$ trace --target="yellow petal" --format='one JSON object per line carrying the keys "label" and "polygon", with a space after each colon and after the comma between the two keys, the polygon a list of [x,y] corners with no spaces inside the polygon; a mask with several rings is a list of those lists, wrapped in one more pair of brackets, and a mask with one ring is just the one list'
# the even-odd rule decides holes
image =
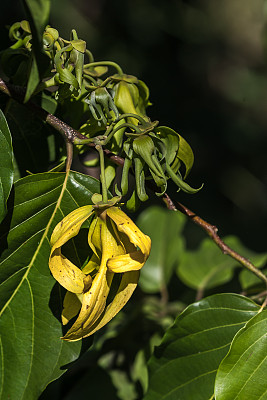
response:
{"label": "yellow petal", "polygon": [[65,297],[64,296],[62,315],[61,313],[62,324],[65,325],[74,317],[78,314],[81,308],[82,300],[83,295],[78,295],[71,292],[67,291]]}
{"label": "yellow petal", "polygon": [[137,285],[140,273],[139,271],[128,272],[123,274],[120,285],[118,291],[113,300],[107,307],[101,319],[95,323],[87,333],[85,337],[93,334],[107,324],[125,305],[128,301],[132,295]]}
{"label": "yellow petal", "polygon": [[84,280],[86,279],[86,275],[68,259],[61,254],[61,246],[74,236],[77,235],[83,223],[93,212],[93,206],[84,206],[75,210],[66,216],[55,228],[52,234],[51,239],[52,248],[49,260],[49,267],[54,278],[64,287],[69,291],[76,293],[82,293],[84,289]]}
{"label": "yellow petal", "polygon": [[[147,235],[143,234],[140,230],[128,216],[122,211],[116,207],[112,207],[107,210],[107,215],[113,220],[117,227],[119,231],[127,236],[129,240],[132,244],[136,246],[135,251],[131,250],[128,254],[118,256],[108,260],[108,267],[111,271],[116,272],[125,272],[133,270],[139,270],[144,264],[150,253],[151,245],[151,239]],[[126,252],[129,247],[126,242]],[[122,237],[122,242],[125,242]]]}
{"label": "yellow petal", "polygon": [[98,230],[99,228],[101,242],[101,246],[106,249],[103,253],[99,270],[94,279],[91,288],[84,294],[82,306],[79,316],[71,328],[63,338],[66,340],[78,340],[85,336],[92,325],[99,319],[105,308],[107,298],[113,278],[113,273],[107,270],[106,262],[109,257],[112,250],[108,247],[117,244],[112,241],[111,233],[107,227],[105,221],[103,221],[99,218],[97,218],[97,225],[94,229]]}
{"label": "yellow petal", "polygon": [[115,257],[108,260],[107,265],[108,269],[113,272],[116,273],[122,273],[132,271],[140,270],[143,266],[147,258],[146,258],[144,254],[139,251],[137,251],[124,255]]}
{"label": "yellow petal", "polygon": [[99,318],[102,314],[106,305],[106,301],[109,291],[113,277],[113,273],[109,272],[107,273],[106,269],[100,267],[100,270],[94,280],[91,288],[88,292],[84,294],[83,299],[82,307],[79,316],[75,322],[63,338],[64,340],[73,341],[78,340],[86,336],[89,330],[90,333],[90,328]]}
{"label": "yellow petal", "polygon": [[93,254],[91,258],[87,264],[83,267],[82,272],[86,274],[89,274],[93,272],[94,270],[98,270],[100,265],[100,261],[98,257],[94,254]]}
{"label": "yellow petal", "polygon": [[65,288],[69,291],[76,293],[82,293],[84,288],[84,280],[86,276],[82,271],[61,254],[61,249],[56,248],[51,254],[49,261],[49,267],[54,278]]}
{"label": "yellow petal", "polygon": [[90,216],[94,211],[93,206],[89,205],[89,206],[80,207],[69,214],[59,223],[56,226],[52,234],[50,242],[53,248],[60,247],[73,237],[77,235],[82,225],[86,219],[90,217]]}
{"label": "yellow petal", "polygon": [[112,207],[107,209],[107,213],[110,218],[114,221],[117,226],[118,230],[125,233],[129,238],[129,239],[134,245],[138,246],[141,251],[148,256],[150,252],[151,246],[151,241],[149,237],[141,232],[140,230],[134,223],[122,210],[117,207]]}
{"label": "yellow petal", "polygon": [[100,229],[100,225],[98,222],[98,217],[92,220],[88,233],[88,243],[90,247],[96,256],[99,258],[101,257],[101,250],[102,252],[101,244]]}

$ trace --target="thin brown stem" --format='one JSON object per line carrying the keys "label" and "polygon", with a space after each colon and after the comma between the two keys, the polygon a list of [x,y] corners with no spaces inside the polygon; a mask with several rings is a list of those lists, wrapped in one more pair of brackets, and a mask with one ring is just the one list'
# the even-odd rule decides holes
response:
{"label": "thin brown stem", "polygon": [[[206,232],[222,251],[225,254],[230,256],[261,279],[267,287],[267,277],[247,259],[226,245],[217,233],[219,228],[207,222],[179,202],[174,202],[166,192],[162,198],[168,209],[177,211],[177,210],[181,212],[206,231]],[[77,138],[87,140],[88,138],[58,118],[44,110],[33,102],[29,101],[25,106],[35,112],[40,118],[58,131],[63,136],[67,143],[73,143],[74,139]],[[25,94],[25,90],[20,87],[6,83],[0,77],[0,91],[19,102],[23,104]],[[117,165],[123,166],[124,162],[124,159],[114,154],[107,149],[103,149],[106,156]],[[87,146],[91,147],[95,147],[95,143],[87,143]],[[69,164],[72,157],[68,156],[68,169],[70,166]],[[73,146],[68,146],[67,151],[71,152],[70,148]]]}
{"label": "thin brown stem", "polygon": [[252,262],[243,256],[238,253],[227,245],[220,237],[217,233],[218,229],[216,226],[209,223],[197,215],[192,211],[182,204],[178,202],[174,203],[167,193],[164,194],[163,199],[168,209],[173,210],[177,210],[181,212],[189,218],[196,224],[202,228],[210,237],[222,251],[224,254],[228,255],[237,261],[242,265],[253,273],[267,285],[267,278],[259,269],[254,266]]}
{"label": "thin brown stem", "polygon": [[[87,140],[88,138],[52,114],[49,113],[31,101],[23,104],[25,94],[25,90],[19,86],[14,85],[4,82],[4,80],[0,78],[0,91],[8,96],[13,99],[24,105],[33,112],[40,118],[51,126],[56,130],[62,135],[64,139],[71,143],[73,143],[76,137],[82,140]],[[113,162],[118,165],[124,165],[124,159],[114,154],[107,149],[103,149],[106,156]],[[86,145],[90,147],[95,147],[95,143],[87,143]]]}

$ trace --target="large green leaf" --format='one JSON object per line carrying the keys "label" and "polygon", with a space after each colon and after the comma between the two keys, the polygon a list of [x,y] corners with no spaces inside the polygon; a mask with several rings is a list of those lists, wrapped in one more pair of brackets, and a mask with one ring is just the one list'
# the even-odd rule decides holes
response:
{"label": "large green leaf", "polygon": [[267,309],[250,320],[242,330],[240,330],[234,339],[229,352],[219,367],[215,384],[215,388],[216,400],[241,400],[245,399],[254,400],[266,400],[267,398],[267,344]]}
{"label": "large green leaf", "polygon": [[28,101],[31,96],[39,83],[42,77],[43,72],[48,64],[48,58],[45,57],[42,51],[43,47],[42,36],[43,36],[43,32],[48,21],[50,10],[50,0],[22,0],[25,10],[27,18],[29,21],[32,34],[32,48],[33,50],[31,58],[31,62],[25,98],[24,102]]}
{"label": "large green leaf", "polygon": [[6,213],[6,203],[10,193],[12,187],[14,174],[13,161],[13,156],[12,141],[10,132],[4,115],[0,109],[0,223],[4,217]]}
{"label": "large green leaf", "polygon": [[50,251],[49,239],[53,228],[63,217],[76,208],[91,203],[92,194],[99,191],[99,182],[92,178],[72,171],[67,179],[65,173],[46,173],[27,176],[15,183],[15,205],[2,223],[2,230],[6,230],[10,223],[10,231],[1,237],[0,282],[1,291],[0,300],[0,318],[1,330],[0,351],[1,355],[0,372],[1,380],[0,399],[29,400],[36,400],[47,384],[61,375],[67,368],[67,364],[77,359],[81,350],[82,341],[70,343],[61,341],[62,329],[60,320],[61,292],[58,285],[50,273],[48,266],[48,259]]}
{"label": "large green leaf", "polygon": [[25,176],[27,170],[33,173],[43,172],[49,168],[49,157],[48,136],[52,134],[51,128],[23,106],[11,100],[6,116],[8,122],[11,130],[15,157],[21,176]]}
{"label": "large green leaf", "polygon": [[157,348],[149,362],[149,388],[144,400],[175,400],[179,399],[210,400],[213,394],[215,377],[220,362],[227,353],[234,335],[257,313],[260,307],[244,296],[232,294],[216,294],[191,305],[177,318],[173,326],[166,332],[161,345]]}
{"label": "large green leaf", "polygon": [[143,232],[150,236],[152,243],[151,253],[145,265],[142,269],[139,283],[141,287],[145,292],[152,293],[160,291],[168,283],[174,268],[180,258],[184,248],[184,241],[181,232],[184,226],[185,218],[182,214],[174,211],[170,211],[163,208],[153,206],[145,210],[139,217],[137,221],[137,224]]}
{"label": "large green leaf", "polygon": [[[223,284],[232,279],[234,268],[240,266],[236,260],[222,253],[222,252],[211,239],[208,238],[203,240],[198,250],[184,253],[181,263],[179,264],[177,272],[180,279],[187,285],[195,289],[203,290],[212,288]],[[255,253],[244,247],[238,238],[233,236],[227,236],[224,240],[226,244],[244,256],[247,257],[258,266],[262,265],[266,259],[266,254]]]}

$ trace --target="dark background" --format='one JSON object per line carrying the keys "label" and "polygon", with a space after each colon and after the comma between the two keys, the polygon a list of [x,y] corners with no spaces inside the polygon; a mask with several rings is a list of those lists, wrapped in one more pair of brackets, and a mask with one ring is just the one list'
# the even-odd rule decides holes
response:
{"label": "dark background", "polygon": [[[51,25],[57,29],[62,37],[69,38],[71,29],[75,28],[80,38],[84,39],[97,60],[113,60],[120,64],[125,73],[135,75],[146,83],[150,89],[152,105],[147,112],[151,118],[178,131],[192,146],[195,156],[195,163],[187,182],[195,188],[204,183],[204,188],[195,195],[175,194],[175,190],[171,190],[178,200],[185,204],[209,222],[218,225],[220,235],[237,234],[246,246],[259,251],[266,251],[265,228],[267,224],[267,175],[266,171],[267,129],[267,100],[266,29],[267,9],[266,0],[187,0],[119,0],[115,1],[101,0],[53,0],[51,14]],[[19,1],[5,1],[1,6],[0,29],[2,49],[9,46],[7,25],[24,18]],[[190,246],[194,245],[205,235],[191,223],[186,234]]]}

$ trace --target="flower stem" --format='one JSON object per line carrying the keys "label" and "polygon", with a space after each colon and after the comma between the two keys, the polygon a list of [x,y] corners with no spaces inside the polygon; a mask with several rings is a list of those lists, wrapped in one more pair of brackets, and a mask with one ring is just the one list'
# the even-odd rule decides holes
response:
{"label": "flower stem", "polygon": [[102,188],[102,199],[105,204],[108,200],[107,188],[106,183],[105,173],[104,154],[103,149],[101,145],[96,145],[95,149],[99,152],[100,162],[100,168],[101,174],[100,172],[100,177]]}
{"label": "flower stem", "polygon": [[85,69],[90,67],[99,66],[113,66],[117,71],[119,75],[123,75],[123,72],[121,68],[117,63],[110,61],[101,61],[97,62],[92,62],[88,64],[85,64],[84,67]]}

